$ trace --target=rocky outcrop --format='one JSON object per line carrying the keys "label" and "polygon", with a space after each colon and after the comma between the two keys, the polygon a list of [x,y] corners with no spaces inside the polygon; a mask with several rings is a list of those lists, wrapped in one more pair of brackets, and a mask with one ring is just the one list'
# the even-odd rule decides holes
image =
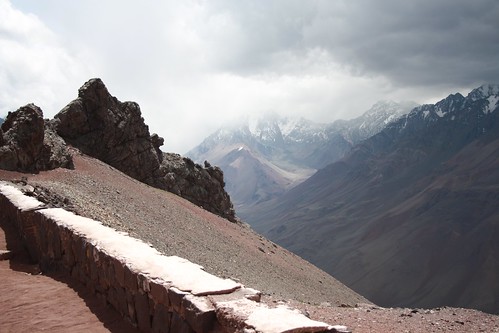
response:
{"label": "rocky outcrop", "polygon": [[229,195],[224,189],[225,185],[223,173],[219,167],[213,166],[206,162],[204,167],[195,163],[189,158],[183,157],[178,154],[164,153],[163,158],[162,166],[166,172],[164,185],[167,190],[185,198],[194,203],[218,215],[224,216],[230,219],[234,219],[234,210]]}
{"label": "rocky outcrop", "polygon": [[58,134],[70,144],[78,148],[84,153],[99,159],[132,177],[149,185],[173,192],[208,210],[232,221],[236,220],[235,213],[229,196],[224,189],[223,173],[219,168],[213,167],[204,168],[175,154],[165,154],[159,148],[164,144],[164,139],[155,134],[150,135],[149,130],[142,117],[139,105],[134,102],[121,102],[110,94],[101,79],[91,79],[80,88],[78,98],[67,105],[62,111],[57,114],[51,122]]}
{"label": "rocky outcrop", "polygon": [[154,178],[159,176],[160,162],[160,157],[157,153],[150,136],[149,131],[142,118],[139,105],[133,102],[121,102],[109,94],[108,90],[100,79],[93,79],[84,84],[79,90],[78,98],[70,103],[54,117],[52,122],[58,133],[70,144],[78,148],[84,153],[99,159],[115,167],[136,179],[154,185]]}
{"label": "rocky outcrop", "polygon": [[48,123],[45,123],[42,110],[34,104],[28,104],[9,114],[1,126],[0,133],[0,168],[13,171],[30,172],[35,172],[53,169],[60,167],[71,168],[73,165],[72,159],[63,139],[56,134]]}

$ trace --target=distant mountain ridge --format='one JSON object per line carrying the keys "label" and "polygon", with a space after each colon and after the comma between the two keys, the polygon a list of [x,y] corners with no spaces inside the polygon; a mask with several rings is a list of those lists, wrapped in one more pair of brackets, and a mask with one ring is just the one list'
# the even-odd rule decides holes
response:
{"label": "distant mountain ridge", "polygon": [[429,104],[416,107],[408,114],[389,124],[379,133],[355,146],[345,157],[320,170],[307,180],[277,199],[255,207],[247,221],[258,231],[325,270],[376,303],[387,306],[435,307],[443,305],[474,308],[499,313],[499,264],[499,165],[499,85],[483,85],[466,95],[453,94],[435,104]]}
{"label": "distant mountain ridge", "polygon": [[244,218],[253,205],[266,201],[278,196],[311,176],[315,171],[340,158],[356,143],[379,132],[384,126],[412,109],[416,104],[411,102],[399,103],[388,101],[380,101],[361,116],[350,120],[339,120],[329,124],[316,123],[303,118],[282,117],[273,112],[256,119],[246,119],[240,123],[231,127],[222,128],[205,139],[199,146],[188,152],[187,156],[200,163],[207,160],[221,168],[226,178],[227,189],[239,215]]}

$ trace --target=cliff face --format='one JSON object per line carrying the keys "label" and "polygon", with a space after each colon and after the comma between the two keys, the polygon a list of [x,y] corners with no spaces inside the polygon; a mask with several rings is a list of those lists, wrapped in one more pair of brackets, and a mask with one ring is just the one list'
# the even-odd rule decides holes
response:
{"label": "cliff face", "polygon": [[66,143],[80,149],[83,153],[101,160],[130,176],[149,185],[175,193],[208,210],[232,221],[236,221],[235,213],[229,196],[224,189],[223,172],[217,167],[208,166],[203,167],[177,154],[164,153],[159,149],[165,140],[156,134],[151,134],[142,117],[139,105],[134,102],[121,102],[109,93],[101,79],[91,79],[79,89],[78,98],[71,102],[50,121],[44,121],[42,110],[33,104],[27,105],[8,115],[0,130],[0,168],[14,171],[35,172],[61,167],[72,168],[73,164]]}

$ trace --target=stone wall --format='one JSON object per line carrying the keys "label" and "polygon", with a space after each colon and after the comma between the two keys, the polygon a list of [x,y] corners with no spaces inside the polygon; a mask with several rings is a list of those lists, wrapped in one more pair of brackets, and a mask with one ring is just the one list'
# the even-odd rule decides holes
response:
{"label": "stone wall", "polygon": [[15,224],[33,260],[39,263],[42,272],[57,270],[65,272],[84,284],[104,302],[108,303],[143,332],[183,332],[188,333],[219,332],[344,332],[347,328],[340,326],[332,326],[311,320],[299,312],[285,307],[270,308],[260,302],[260,292],[227,279],[222,279],[205,272],[202,267],[179,257],[164,256],[147,244],[90,219],[75,215],[60,208],[48,208],[34,198],[26,196],[18,189],[6,182],[0,182],[0,217]]}

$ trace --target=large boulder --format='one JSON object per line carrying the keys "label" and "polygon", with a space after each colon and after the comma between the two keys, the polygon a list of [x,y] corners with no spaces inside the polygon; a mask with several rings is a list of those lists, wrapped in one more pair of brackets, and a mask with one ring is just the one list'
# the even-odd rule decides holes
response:
{"label": "large boulder", "polygon": [[187,162],[178,155],[174,154],[164,154],[160,149],[165,140],[156,134],[150,135],[149,130],[142,117],[139,105],[134,102],[121,102],[115,97],[110,94],[103,82],[99,78],[88,80],[79,90],[78,98],[71,102],[55,116],[51,123],[59,135],[65,139],[68,143],[78,148],[84,153],[99,159],[136,179],[152,186],[173,192],[206,209],[230,220],[235,221],[235,213],[228,195],[224,189],[223,175],[220,169],[210,167],[204,168],[195,166],[192,162]]}
{"label": "large boulder", "polygon": [[67,149],[64,140],[57,135],[44,120],[42,110],[37,106],[33,104],[29,104],[20,108],[14,112],[10,112],[1,126],[0,135],[0,168],[13,171],[30,172],[36,172],[44,170],[48,170],[60,167],[72,168],[73,164],[71,155]]}

